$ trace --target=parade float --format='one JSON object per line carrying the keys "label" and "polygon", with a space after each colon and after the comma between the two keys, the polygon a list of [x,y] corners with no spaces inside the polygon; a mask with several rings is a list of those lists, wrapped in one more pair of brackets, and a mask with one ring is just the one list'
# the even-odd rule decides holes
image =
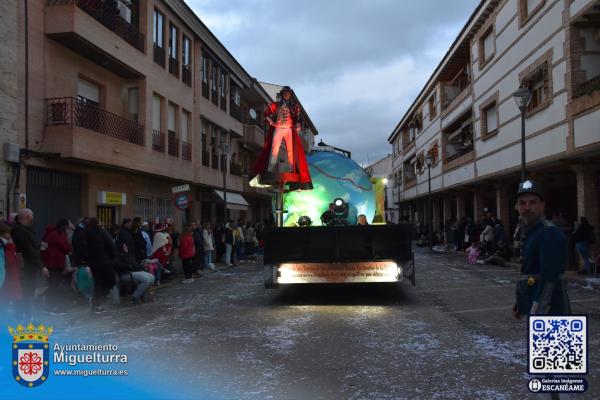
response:
{"label": "parade float", "polygon": [[[415,285],[414,256],[412,250],[412,226],[405,225],[370,224],[379,209],[379,219],[383,221],[382,214],[383,202],[376,199],[377,182],[373,182],[363,169],[351,159],[349,152],[333,147],[324,146],[320,149],[313,149],[306,154],[300,138],[299,107],[294,103],[291,89],[285,86],[280,93],[280,101],[270,104],[265,113],[265,118],[270,127],[266,135],[264,147],[254,167],[251,185],[270,188],[274,192],[275,202],[274,210],[276,226],[264,229],[264,287],[271,288],[284,284],[329,283],[397,283],[407,278]],[[281,162],[280,153],[284,153],[284,162]],[[285,153],[280,147],[285,142]]]}

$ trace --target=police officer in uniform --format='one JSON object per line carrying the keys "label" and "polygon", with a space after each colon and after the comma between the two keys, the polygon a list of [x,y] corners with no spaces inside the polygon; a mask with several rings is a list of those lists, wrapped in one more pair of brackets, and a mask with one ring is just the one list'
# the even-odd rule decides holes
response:
{"label": "police officer in uniform", "polygon": [[545,205],[543,196],[537,184],[531,180],[526,180],[519,185],[516,208],[520,216],[522,225],[521,248],[522,259],[520,275],[517,285],[516,298],[513,314],[517,319],[530,315],[570,315],[570,304],[562,274],[566,263],[567,247],[566,240],[561,230],[545,219],[544,213]]}

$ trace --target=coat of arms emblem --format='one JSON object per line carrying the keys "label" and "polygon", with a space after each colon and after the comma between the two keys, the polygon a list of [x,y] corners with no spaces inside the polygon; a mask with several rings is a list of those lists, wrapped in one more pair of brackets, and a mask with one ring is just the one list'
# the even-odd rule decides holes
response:
{"label": "coat of arms emblem", "polygon": [[42,324],[36,327],[31,323],[25,327],[18,325],[16,329],[9,327],[9,333],[13,336],[12,351],[12,369],[13,377],[17,382],[26,387],[35,387],[40,385],[46,381],[49,375],[49,364],[50,363],[48,337],[54,332],[52,327],[46,327]]}

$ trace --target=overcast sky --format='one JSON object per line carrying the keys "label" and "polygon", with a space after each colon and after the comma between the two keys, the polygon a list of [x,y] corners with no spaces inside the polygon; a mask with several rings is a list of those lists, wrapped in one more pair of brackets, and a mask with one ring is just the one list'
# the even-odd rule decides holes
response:
{"label": "overcast sky", "polygon": [[477,5],[478,0],[274,0],[186,0],[189,5],[252,76],[260,81],[292,86],[319,131],[318,140],[323,139],[326,143],[352,151],[353,159],[360,163],[372,162],[391,152],[387,138],[413,101]]}

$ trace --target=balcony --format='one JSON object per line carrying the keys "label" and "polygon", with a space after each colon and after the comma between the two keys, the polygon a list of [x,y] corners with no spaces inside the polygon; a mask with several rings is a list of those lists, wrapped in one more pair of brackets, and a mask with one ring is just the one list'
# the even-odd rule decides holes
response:
{"label": "balcony", "polygon": [[264,137],[265,135],[263,129],[256,124],[245,124],[243,128],[243,136],[238,139],[238,143],[242,143],[255,150],[255,151],[259,151],[263,147],[264,143]]}
{"label": "balcony", "polygon": [[202,152],[202,165],[206,167],[209,167],[210,165],[210,154],[208,151],[204,150]]}
{"label": "balcony", "polygon": [[165,66],[165,52],[164,48],[154,44],[153,49],[153,58],[154,62],[164,68]]}
{"label": "balcony", "polygon": [[174,157],[179,157],[179,138],[177,138],[175,132],[169,131],[168,134],[168,154]]}
{"label": "balcony", "polygon": [[441,96],[442,116],[446,116],[450,112],[471,93],[471,82],[470,77],[467,71],[468,67],[464,67],[460,71],[450,82],[442,83],[441,88]]}
{"label": "balcony", "polygon": [[153,143],[152,147],[154,151],[159,151],[157,152],[165,153],[165,134],[162,132],[155,130],[153,130]]}
{"label": "balcony", "polygon": [[103,2],[99,0],[47,0],[48,7],[59,6],[76,6],[98,21],[101,24],[116,34],[132,46],[143,53],[144,51],[145,37],[141,32],[124,18],[117,1],[111,2]]}
{"label": "balcony", "polygon": [[170,57],[169,58],[169,72],[173,75],[178,78],[179,76],[179,63],[177,59]]}
{"label": "balcony", "polygon": [[235,104],[234,102],[230,102],[230,115],[237,120],[241,122],[242,122],[242,117],[241,110],[240,106]]}
{"label": "balcony", "polygon": [[189,66],[183,66],[182,71],[182,81],[186,84],[191,87],[192,85],[192,76],[191,67]]}
{"label": "balcony", "polygon": [[237,163],[231,162],[230,165],[230,173],[233,175],[238,176],[242,176],[243,174],[243,170],[241,165]]}
{"label": "balcony", "polygon": [[576,98],[586,95],[591,95],[593,92],[600,91],[600,74],[587,81],[577,86],[573,97]]}
{"label": "balcony", "polygon": [[184,160],[191,161],[192,159],[192,147],[191,143],[182,140],[181,143],[181,158]]}
{"label": "balcony", "polygon": [[[145,36],[119,14],[119,10],[109,6],[107,2],[103,2],[96,0],[47,0],[44,12],[44,21],[39,23],[46,35],[74,52],[108,70],[126,79],[140,78],[144,76],[135,66],[144,64],[144,50]],[[140,51],[131,51],[133,47]]]}
{"label": "balcony", "polygon": [[78,98],[68,97],[63,98],[52,98],[46,100],[47,112],[47,125],[63,125],[80,127],[123,141],[142,146],[144,145],[144,127],[135,122],[109,112]]}

